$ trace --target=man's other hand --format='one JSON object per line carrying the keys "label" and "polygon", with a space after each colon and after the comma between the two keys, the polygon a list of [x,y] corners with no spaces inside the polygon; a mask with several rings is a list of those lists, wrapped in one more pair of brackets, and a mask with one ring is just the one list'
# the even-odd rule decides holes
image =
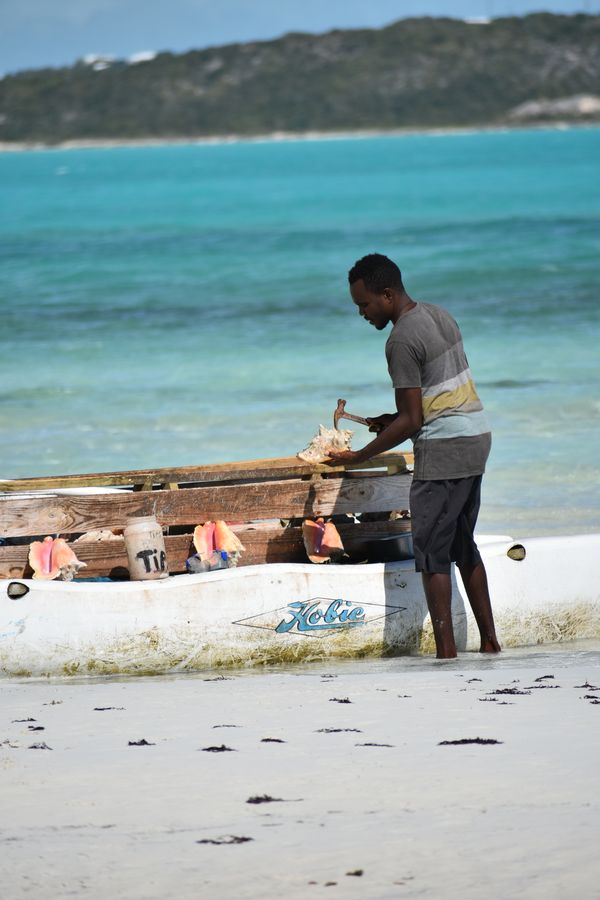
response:
{"label": "man's other hand", "polygon": [[354,462],[356,463],[364,461],[364,457],[361,455],[361,451],[345,450],[329,451],[329,459],[324,461],[324,464],[329,465],[335,465],[341,463]]}

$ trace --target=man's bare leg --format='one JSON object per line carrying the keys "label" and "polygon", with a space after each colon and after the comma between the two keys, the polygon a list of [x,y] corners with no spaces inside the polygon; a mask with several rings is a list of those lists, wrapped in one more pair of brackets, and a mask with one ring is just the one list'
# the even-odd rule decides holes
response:
{"label": "man's bare leg", "polygon": [[474,565],[463,565],[459,567],[464,586],[479,629],[481,639],[480,652],[485,653],[498,653],[501,649],[496,634],[485,568],[482,561]]}
{"label": "man's bare leg", "polygon": [[449,575],[438,573],[428,573],[422,572],[422,577],[427,603],[432,623],[436,646],[436,655],[438,659],[453,658],[457,657],[451,614],[451,580]]}

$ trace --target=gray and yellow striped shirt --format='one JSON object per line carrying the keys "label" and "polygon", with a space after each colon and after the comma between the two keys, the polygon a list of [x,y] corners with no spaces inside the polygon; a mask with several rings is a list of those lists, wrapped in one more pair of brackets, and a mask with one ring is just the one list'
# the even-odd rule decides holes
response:
{"label": "gray and yellow striped shirt", "polygon": [[386,344],[388,368],[394,388],[420,387],[422,392],[423,424],[418,433],[413,436],[415,459],[414,478],[425,480],[437,480],[467,477],[483,473],[491,445],[490,429],[469,368],[459,328],[450,314],[440,307],[425,303],[418,303],[415,307],[400,317],[392,329]]}

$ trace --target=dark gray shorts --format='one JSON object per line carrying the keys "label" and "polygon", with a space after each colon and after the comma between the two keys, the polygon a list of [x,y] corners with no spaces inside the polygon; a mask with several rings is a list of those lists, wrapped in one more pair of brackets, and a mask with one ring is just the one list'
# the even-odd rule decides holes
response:
{"label": "dark gray shorts", "polygon": [[479,510],[482,475],[465,478],[433,481],[413,480],[410,492],[410,507],[416,572],[449,574],[452,560],[459,565],[474,565],[482,561],[473,536]]}

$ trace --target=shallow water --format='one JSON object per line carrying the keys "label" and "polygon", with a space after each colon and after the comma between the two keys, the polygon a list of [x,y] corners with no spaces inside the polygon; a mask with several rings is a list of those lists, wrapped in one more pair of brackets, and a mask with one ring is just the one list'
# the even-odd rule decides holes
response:
{"label": "shallow water", "polygon": [[533,665],[540,668],[567,669],[577,666],[588,666],[592,670],[600,668],[600,640],[584,640],[532,647],[505,648],[498,656],[468,652],[460,653],[454,660],[437,660],[433,655],[413,654],[387,658],[335,659],[283,664],[220,669],[210,669],[149,676],[125,675],[7,678],[0,679],[5,684],[17,684],[80,685],[146,683],[151,697],[151,685],[174,682],[205,681],[216,682],[237,679],[257,679],[266,690],[270,676],[313,676],[318,679],[328,676],[335,677],[358,677],[377,674],[383,675],[429,673],[447,669],[451,675],[454,669],[469,673],[486,672],[501,675],[503,670],[512,669],[530,670]]}

